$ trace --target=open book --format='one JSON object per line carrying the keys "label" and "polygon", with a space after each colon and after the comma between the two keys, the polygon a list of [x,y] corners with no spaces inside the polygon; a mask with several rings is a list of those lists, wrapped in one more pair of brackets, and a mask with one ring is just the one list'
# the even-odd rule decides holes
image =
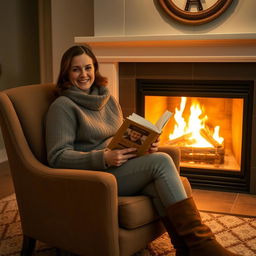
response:
{"label": "open book", "polygon": [[133,147],[137,148],[137,155],[142,155],[146,153],[149,149],[151,145],[161,134],[164,127],[167,123],[172,115],[171,111],[165,111],[164,113],[155,124],[154,124],[142,117],[134,113],[126,118],[114,137],[108,146],[109,149],[119,149],[124,148]]}

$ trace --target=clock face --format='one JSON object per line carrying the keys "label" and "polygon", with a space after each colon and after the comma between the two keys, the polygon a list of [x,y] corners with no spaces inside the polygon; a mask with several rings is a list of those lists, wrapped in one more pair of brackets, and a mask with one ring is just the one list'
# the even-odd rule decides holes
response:
{"label": "clock face", "polygon": [[158,0],[160,4],[166,13],[173,18],[180,22],[193,25],[194,24],[201,24],[209,22],[219,16],[229,7],[233,0]]}

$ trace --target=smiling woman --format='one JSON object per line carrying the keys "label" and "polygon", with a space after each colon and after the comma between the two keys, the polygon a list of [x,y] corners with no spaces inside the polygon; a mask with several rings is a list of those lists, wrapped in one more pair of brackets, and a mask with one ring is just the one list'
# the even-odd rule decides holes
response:
{"label": "smiling woman", "polygon": [[82,90],[89,90],[92,85],[95,79],[94,71],[94,67],[92,59],[88,55],[84,54],[78,56],[76,56],[72,59],[71,66],[69,73],[69,79],[72,84]]}
{"label": "smiling woman", "polygon": [[185,0],[181,1],[173,0],[159,0],[160,5],[161,5],[166,13],[171,17],[180,22],[188,24],[193,25],[201,24],[209,22],[217,18],[229,7],[233,0],[210,0],[206,1],[198,0]]}
{"label": "smiling woman", "polygon": [[79,86],[85,86],[86,89],[89,89],[92,85],[94,83],[101,86],[107,86],[107,78],[102,76],[99,71],[99,67],[98,62],[95,56],[91,50],[89,46],[82,45],[80,46],[75,46],[68,49],[63,55],[61,62],[60,72],[58,77],[57,84],[57,88],[59,93],[69,88],[73,85],[79,88]]}

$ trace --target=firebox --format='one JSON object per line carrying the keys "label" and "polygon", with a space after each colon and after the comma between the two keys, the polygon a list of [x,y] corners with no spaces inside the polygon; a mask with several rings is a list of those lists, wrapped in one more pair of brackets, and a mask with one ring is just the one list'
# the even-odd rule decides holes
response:
{"label": "firebox", "polygon": [[203,80],[192,81],[186,80],[150,79],[137,79],[137,112],[154,123],[167,108],[174,115],[164,129],[161,138],[161,143],[177,147],[181,150],[181,175],[188,177],[193,187],[218,189],[229,191],[249,191],[249,177],[251,148],[250,144],[252,132],[252,120],[253,84],[251,81]]}

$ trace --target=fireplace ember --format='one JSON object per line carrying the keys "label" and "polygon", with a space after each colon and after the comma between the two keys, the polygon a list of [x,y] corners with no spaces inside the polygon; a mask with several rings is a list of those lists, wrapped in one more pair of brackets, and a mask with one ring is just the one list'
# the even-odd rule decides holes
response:
{"label": "fireplace ember", "polygon": [[171,144],[179,147],[181,151],[181,161],[184,162],[193,162],[211,164],[224,164],[224,162],[225,150],[223,146],[219,147],[210,148],[210,147],[203,148],[189,147],[183,147],[178,144]]}
{"label": "fireplace ember", "polygon": [[194,162],[212,164],[224,164],[224,160],[225,152],[224,146],[220,144],[216,141],[210,136],[206,133],[204,129],[201,129],[200,134],[214,146],[215,147],[191,147],[190,145],[194,143],[196,141],[192,139],[188,139],[191,137],[191,133],[186,134],[181,136],[178,138],[169,141],[168,144],[179,147],[181,151],[181,161],[184,162]]}

